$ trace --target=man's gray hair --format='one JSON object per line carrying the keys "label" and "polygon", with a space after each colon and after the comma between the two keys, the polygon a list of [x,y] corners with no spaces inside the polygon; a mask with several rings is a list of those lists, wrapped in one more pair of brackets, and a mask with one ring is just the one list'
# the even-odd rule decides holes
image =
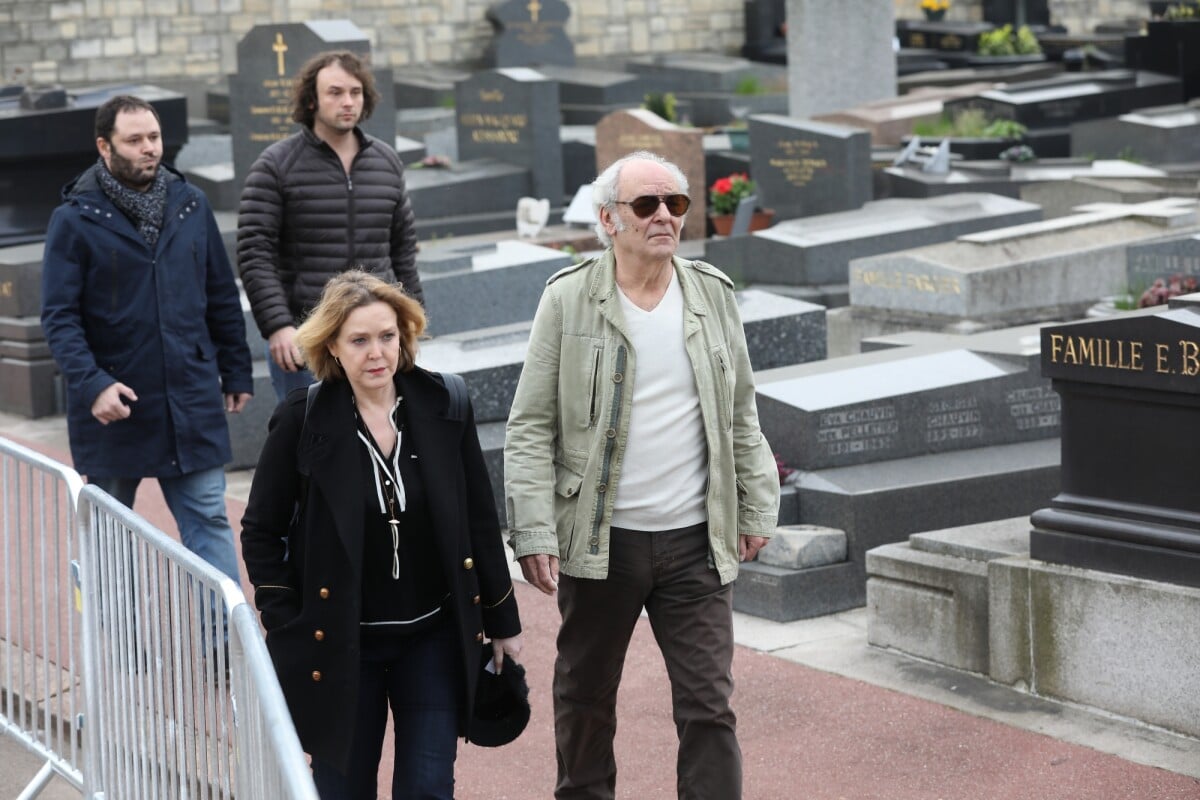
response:
{"label": "man's gray hair", "polygon": [[606,168],[595,180],[592,187],[592,209],[596,218],[595,231],[598,239],[606,247],[612,246],[612,240],[600,219],[600,210],[605,207],[613,217],[618,231],[623,230],[624,226],[616,214],[617,195],[620,173],[624,166],[633,161],[645,160],[660,164],[670,171],[679,193],[687,194],[689,186],[686,176],[678,166],[659,155],[648,151],[638,151],[622,157]]}

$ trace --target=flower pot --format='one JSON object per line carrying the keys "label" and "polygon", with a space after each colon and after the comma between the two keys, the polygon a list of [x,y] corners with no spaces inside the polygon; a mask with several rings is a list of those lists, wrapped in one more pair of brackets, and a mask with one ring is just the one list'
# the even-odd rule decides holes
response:
{"label": "flower pot", "polygon": [[[723,215],[710,215],[710,220],[716,235],[728,236],[732,230],[733,223],[735,218],[735,214],[725,214]],[[751,232],[768,228],[772,223],[774,216],[774,210],[756,210],[752,216],[749,228]]]}
{"label": "flower pot", "polygon": [[946,13],[946,9],[924,9],[925,18],[929,21],[941,21],[944,17]]}

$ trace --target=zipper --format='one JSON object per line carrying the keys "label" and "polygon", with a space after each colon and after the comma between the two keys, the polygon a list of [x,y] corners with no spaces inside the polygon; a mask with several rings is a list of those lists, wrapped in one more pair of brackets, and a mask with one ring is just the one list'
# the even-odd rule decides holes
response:
{"label": "zipper", "polygon": [[354,190],[353,181],[351,175],[347,172],[346,179],[346,183],[348,196],[347,201],[347,246],[348,250],[347,259],[347,264],[353,264],[355,261],[355,240],[356,236]]}

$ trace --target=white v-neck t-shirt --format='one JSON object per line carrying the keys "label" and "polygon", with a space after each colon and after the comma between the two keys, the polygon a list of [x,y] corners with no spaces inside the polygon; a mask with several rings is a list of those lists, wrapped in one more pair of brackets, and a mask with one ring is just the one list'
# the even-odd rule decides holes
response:
{"label": "white v-neck t-shirt", "polygon": [[685,345],[683,325],[684,297],[673,269],[665,295],[652,311],[644,311],[617,289],[636,359],[634,374],[631,418],[619,482],[616,491],[612,524],[618,527],[645,531],[666,530],[697,524],[708,518],[705,506],[708,459],[698,392]]}

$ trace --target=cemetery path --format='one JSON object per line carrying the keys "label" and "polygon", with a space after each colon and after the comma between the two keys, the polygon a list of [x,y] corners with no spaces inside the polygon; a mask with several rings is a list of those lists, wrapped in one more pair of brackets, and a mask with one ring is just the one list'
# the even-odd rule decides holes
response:
{"label": "cemetery path", "polygon": [[[964,798],[975,800],[1200,800],[1200,742],[1141,729],[1124,722],[1089,715],[1089,724],[1107,751],[1148,753],[1139,760],[1171,766],[1175,771],[1147,765],[1025,728],[1061,731],[1061,720],[1087,713],[1038,700],[963,674],[902,660],[908,667],[893,671],[890,688],[803,664],[807,660],[850,675],[870,673],[864,666],[891,657],[866,648],[864,634],[847,648],[844,631],[854,629],[861,617],[780,625],[737,615],[739,645],[734,664],[736,709],[744,758],[746,800],[778,800],[800,796],[809,800],[922,800]],[[558,612],[554,601],[521,582],[516,589],[526,630],[525,662],[534,713],[526,733],[513,744],[496,750],[463,745],[458,756],[456,796],[461,800],[529,800],[552,797],[555,768],[550,690]],[[648,624],[643,618],[633,637],[620,693],[617,741],[618,799],[645,800],[674,797],[675,741],[666,673]],[[69,464],[63,422],[22,420],[0,414],[0,434]],[[173,536],[176,528],[155,482],[147,481],[139,493],[136,511]],[[249,473],[230,473],[228,515],[237,526],[249,484]],[[37,768],[25,758],[6,758],[13,747],[6,740],[0,747],[19,787]],[[941,681],[943,695],[976,694],[959,709],[915,695],[938,696],[928,685]],[[380,787],[390,786],[391,766],[385,762],[380,771]],[[813,632],[805,642],[789,636],[799,629]],[[1087,741],[1086,734],[1064,737]]]}

